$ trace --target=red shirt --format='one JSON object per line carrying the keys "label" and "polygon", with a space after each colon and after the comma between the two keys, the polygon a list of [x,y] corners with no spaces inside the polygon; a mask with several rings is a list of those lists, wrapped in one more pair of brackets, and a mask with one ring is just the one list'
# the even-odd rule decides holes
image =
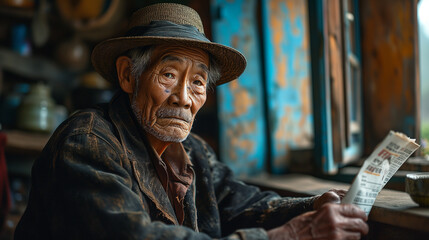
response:
{"label": "red shirt", "polygon": [[159,178],[164,188],[175,211],[178,222],[182,225],[184,218],[183,200],[194,178],[194,172],[192,168],[192,164],[189,159],[187,154],[181,143],[171,143],[166,149],[161,156],[160,159],[158,155],[158,162],[154,162],[155,167]]}

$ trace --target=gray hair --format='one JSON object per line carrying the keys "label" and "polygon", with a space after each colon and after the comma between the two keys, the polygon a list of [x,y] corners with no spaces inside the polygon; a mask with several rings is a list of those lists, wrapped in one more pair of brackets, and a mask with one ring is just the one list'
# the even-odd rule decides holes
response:
{"label": "gray hair", "polygon": [[153,51],[153,46],[148,46],[146,47],[134,48],[128,51],[125,55],[129,57],[131,60],[131,76],[135,78],[135,89],[133,95],[137,95],[139,87],[140,81],[140,77],[144,71],[150,63],[150,59]]}
{"label": "gray hair", "polygon": [[[140,77],[143,72],[150,63],[150,59],[154,48],[154,46],[148,46],[144,47],[134,48],[128,51],[125,55],[131,59],[131,74],[136,80],[136,84],[135,89],[139,88]],[[209,65],[208,80],[207,89],[211,90],[216,85],[215,83],[220,79],[221,75],[220,68],[216,61],[214,60],[213,56],[209,55],[209,61],[210,67]],[[136,90],[135,93],[136,95]]]}

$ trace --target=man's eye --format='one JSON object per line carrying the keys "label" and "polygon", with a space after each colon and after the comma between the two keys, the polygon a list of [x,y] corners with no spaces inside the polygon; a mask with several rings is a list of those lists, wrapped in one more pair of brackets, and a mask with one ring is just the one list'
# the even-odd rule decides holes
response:
{"label": "man's eye", "polygon": [[165,73],[164,76],[170,79],[174,79],[174,75],[171,73]]}
{"label": "man's eye", "polygon": [[202,86],[205,84],[200,80],[195,80],[194,79],[193,84],[198,86]]}

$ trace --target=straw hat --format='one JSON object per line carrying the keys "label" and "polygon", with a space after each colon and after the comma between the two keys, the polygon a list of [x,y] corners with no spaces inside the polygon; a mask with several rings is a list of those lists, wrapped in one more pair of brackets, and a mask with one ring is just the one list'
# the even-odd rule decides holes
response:
{"label": "straw hat", "polygon": [[145,7],[137,11],[131,16],[128,31],[123,37],[119,37],[106,40],[98,44],[94,49],[92,55],[92,62],[95,68],[104,78],[113,83],[117,83],[116,64],[115,66],[116,58],[131,48],[160,44],[178,45],[186,47],[194,47],[202,49],[208,52],[218,64],[221,70],[221,76],[215,85],[219,85],[235,79],[243,72],[246,66],[246,59],[240,52],[232,48],[217,43],[213,43],[205,37],[202,22],[197,12],[191,8],[183,5],[171,3],[161,3]]}

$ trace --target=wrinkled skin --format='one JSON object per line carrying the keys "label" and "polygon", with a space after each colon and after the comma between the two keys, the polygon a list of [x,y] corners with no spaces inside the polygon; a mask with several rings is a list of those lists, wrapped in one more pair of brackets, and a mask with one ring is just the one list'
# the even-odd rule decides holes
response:
{"label": "wrinkled skin", "polygon": [[149,133],[148,137],[151,144],[157,151],[159,156],[171,142],[181,142],[189,135],[196,115],[199,110],[204,104],[206,100],[206,92],[208,81],[209,55],[201,49],[178,46],[157,45],[154,49],[151,58],[149,67],[141,74],[140,79],[139,89],[135,89],[135,79],[130,73],[131,61],[128,57],[124,56],[119,57],[117,61],[118,76],[121,87],[129,95],[132,106],[137,118],[144,129]]}
{"label": "wrinkled skin", "polygon": [[319,197],[313,204],[315,211],[311,211],[298,216],[281,226],[268,231],[270,239],[282,240],[315,239],[325,239],[329,240],[342,239],[361,239],[362,236],[368,233],[367,216],[359,207],[349,204],[338,204],[347,192],[343,190],[330,190]]}

